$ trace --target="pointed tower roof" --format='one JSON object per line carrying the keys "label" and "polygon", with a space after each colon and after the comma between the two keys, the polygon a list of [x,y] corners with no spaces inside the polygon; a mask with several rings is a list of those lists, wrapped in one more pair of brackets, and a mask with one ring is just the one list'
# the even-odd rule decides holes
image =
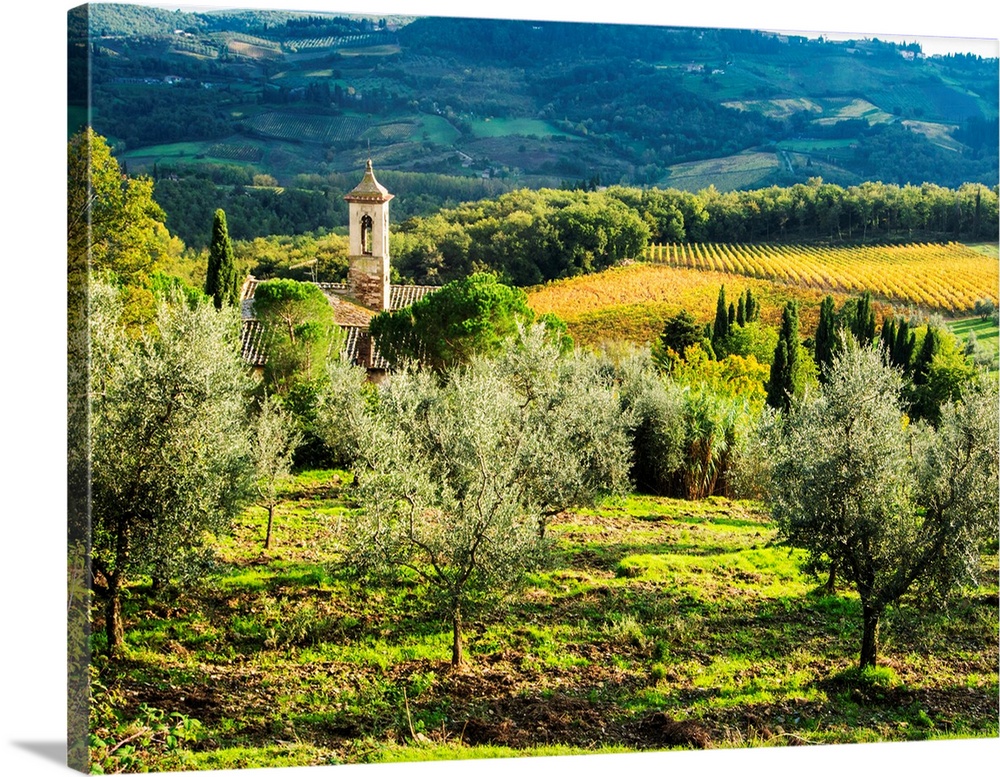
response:
{"label": "pointed tower roof", "polygon": [[371,203],[382,203],[387,202],[395,196],[377,181],[373,172],[371,159],[368,159],[364,176],[360,183],[343,198],[348,202]]}

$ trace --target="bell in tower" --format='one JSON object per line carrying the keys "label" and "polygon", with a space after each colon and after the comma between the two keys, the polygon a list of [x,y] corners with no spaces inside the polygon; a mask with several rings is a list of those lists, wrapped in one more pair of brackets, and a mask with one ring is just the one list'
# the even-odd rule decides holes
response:
{"label": "bell in tower", "polygon": [[348,285],[352,296],[359,302],[367,307],[380,311],[388,310],[390,294],[389,219],[389,201],[394,197],[375,179],[369,158],[362,181],[343,198],[349,203],[349,256]]}

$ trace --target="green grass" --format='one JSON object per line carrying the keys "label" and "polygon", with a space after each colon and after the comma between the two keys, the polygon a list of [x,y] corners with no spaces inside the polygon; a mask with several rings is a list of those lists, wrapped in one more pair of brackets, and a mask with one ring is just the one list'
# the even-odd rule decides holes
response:
{"label": "green grass", "polygon": [[[804,595],[809,587],[801,579],[799,567],[803,557],[782,550],[768,549],[716,553],[704,555],[685,555],[674,553],[630,555],[624,558],[617,564],[615,571],[618,576],[656,582],[668,593],[690,597],[695,600],[701,597],[714,598],[721,589],[728,595],[752,594],[767,597]],[[691,548],[698,547],[695,536],[687,535]],[[706,584],[705,576],[711,576],[713,585]]]}
{"label": "green grass", "polygon": [[513,136],[567,136],[567,133],[561,131],[546,121],[535,119],[513,118],[487,118],[469,122],[472,133],[475,137],[491,138]]}
{"label": "green grass", "polygon": [[154,593],[146,581],[135,581],[125,602],[127,657],[118,667],[98,661],[102,684],[121,700],[119,714],[129,721],[140,703],[201,721],[200,742],[168,751],[151,746],[140,755],[149,770],[261,767],[622,752],[692,746],[665,738],[658,714],[699,727],[717,748],[778,746],[801,741],[829,743],[890,741],[951,736],[997,736],[997,557],[986,557],[988,584],[943,611],[914,595],[886,614],[879,667],[861,676],[854,669],[860,644],[860,604],[850,589],[827,595],[801,568],[801,555],[775,543],[775,528],[758,504],[714,498],[695,503],[638,494],[609,500],[595,509],[570,511],[550,522],[551,558],[499,612],[466,618],[464,637],[468,665],[456,671],[449,665],[450,629],[430,607],[415,575],[392,585],[358,584],[340,563],[337,521],[350,521],[349,474],[319,469],[299,474],[285,489],[272,549],[263,551],[263,510],[250,507],[217,549],[217,565],[193,582]]}
{"label": "green grass", "polygon": [[985,321],[978,317],[972,317],[949,322],[948,327],[953,333],[964,341],[968,339],[970,333],[974,332],[977,342],[983,347],[990,350],[996,357],[1000,352],[1000,329],[989,316]]}
{"label": "green grass", "polygon": [[419,131],[414,139],[423,139],[425,134],[427,142],[447,146],[453,145],[460,136],[458,129],[444,118],[438,116],[420,115],[419,120]]}
{"label": "green grass", "polygon": [[822,140],[805,138],[798,140],[784,140],[775,145],[779,148],[785,150],[804,153],[815,152],[828,152],[832,150],[843,150],[851,148],[853,141],[849,140]]}
{"label": "green grass", "polygon": [[140,159],[154,161],[159,163],[168,162],[192,162],[201,155],[205,153],[206,149],[212,144],[208,142],[182,142],[178,143],[164,144],[125,151],[119,156],[126,160]]}
{"label": "green grass", "polygon": [[448,761],[492,758],[541,757],[606,754],[619,754],[629,752],[628,748],[607,746],[595,748],[571,747],[560,745],[539,746],[523,749],[490,745],[471,747],[464,745],[460,742],[451,742],[438,745],[432,744],[417,746],[396,745],[391,746],[372,744],[372,749],[365,755],[364,762],[371,763],[397,763],[419,761]]}

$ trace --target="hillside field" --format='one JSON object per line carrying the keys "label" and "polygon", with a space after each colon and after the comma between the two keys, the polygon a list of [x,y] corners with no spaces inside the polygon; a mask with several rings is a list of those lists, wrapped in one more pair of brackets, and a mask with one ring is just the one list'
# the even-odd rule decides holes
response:
{"label": "hillside field", "polygon": [[996,246],[968,246],[952,243],[852,247],[699,244],[649,247],[646,262],[636,262],[599,273],[560,280],[529,290],[529,305],[539,313],[555,313],[567,322],[571,336],[580,344],[591,345],[615,339],[639,344],[652,342],[660,333],[664,319],[686,308],[698,321],[713,321],[720,287],[725,284],[727,299],[734,301],[749,287],[760,300],[762,321],[775,326],[787,301],[798,300],[803,337],[815,332],[821,299],[830,293],[838,305],[867,289],[873,292],[878,318],[893,312],[941,313],[947,317],[968,316],[976,300],[986,298],[996,301],[1000,272]]}
{"label": "hillside field", "polygon": [[997,736],[997,557],[988,557],[986,583],[946,613],[910,596],[886,615],[879,673],[865,682],[852,675],[860,642],[860,608],[856,594],[844,589],[828,596],[800,569],[801,553],[774,544],[775,528],[756,503],[713,498],[699,502],[633,496],[606,501],[597,509],[560,514],[549,527],[553,541],[548,560],[507,608],[486,619],[467,618],[468,665],[456,670],[449,665],[450,630],[427,609],[421,585],[412,578],[382,587],[357,585],[339,560],[339,529],[354,511],[349,473],[308,470],[289,485],[277,514],[274,547],[262,551],[265,511],[251,506],[217,547],[218,561],[192,585],[153,594],[147,583],[134,585],[126,602],[128,657],[118,666],[104,666],[102,680],[130,716],[143,704],[198,720],[204,726],[197,741],[146,761],[151,771],[617,752],[699,747],[722,748]]}

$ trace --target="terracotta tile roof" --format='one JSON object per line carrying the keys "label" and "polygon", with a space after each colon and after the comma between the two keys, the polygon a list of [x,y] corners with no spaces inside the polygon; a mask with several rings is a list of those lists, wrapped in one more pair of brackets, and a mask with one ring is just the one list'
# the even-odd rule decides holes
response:
{"label": "terracotta tile roof", "polygon": [[341,355],[344,360],[356,361],[359,338],[364,334],[367,334],[367,330],[361,327],[351,326],[343,327],[346,336],[344,344],[341,350]]}
{"label": "terracotta tile roof", "polygon": [[264,335],[264,327],[260,321],[252,318],[244,318],[242,322],[241,337],[241,354],[244,361],[254,367],[263,367],[266,362],[266,345]]}
{"label": "terracotta tile roof", "polygon": [[392,285],[390,288],[390,310],[394,311],[411,305],[425,296],[438,290],[440,286],[397,285]]}
{"label": "terracotta tile roof", "polygon": [[248,275],[241,288],[240,299],[241,301],[252,300],[258,280],[253,275]]}
{"label": "terracotta tile roof", "polygon": [[371,318],[375,315],[375,311],[356,302],[345,294],[343,295],[323,289],[333,309],[335,322],[341,326],[358,326],[367,328]]}
{"label": "terracotta tile roof", "polygon": [[351,326],[343,327],[346,335],[345,342],[341,350],[341,358],[346,361],[363,366],[370,370],[388,371],[389,367],[388,363],[375,348],[367,328]]}

